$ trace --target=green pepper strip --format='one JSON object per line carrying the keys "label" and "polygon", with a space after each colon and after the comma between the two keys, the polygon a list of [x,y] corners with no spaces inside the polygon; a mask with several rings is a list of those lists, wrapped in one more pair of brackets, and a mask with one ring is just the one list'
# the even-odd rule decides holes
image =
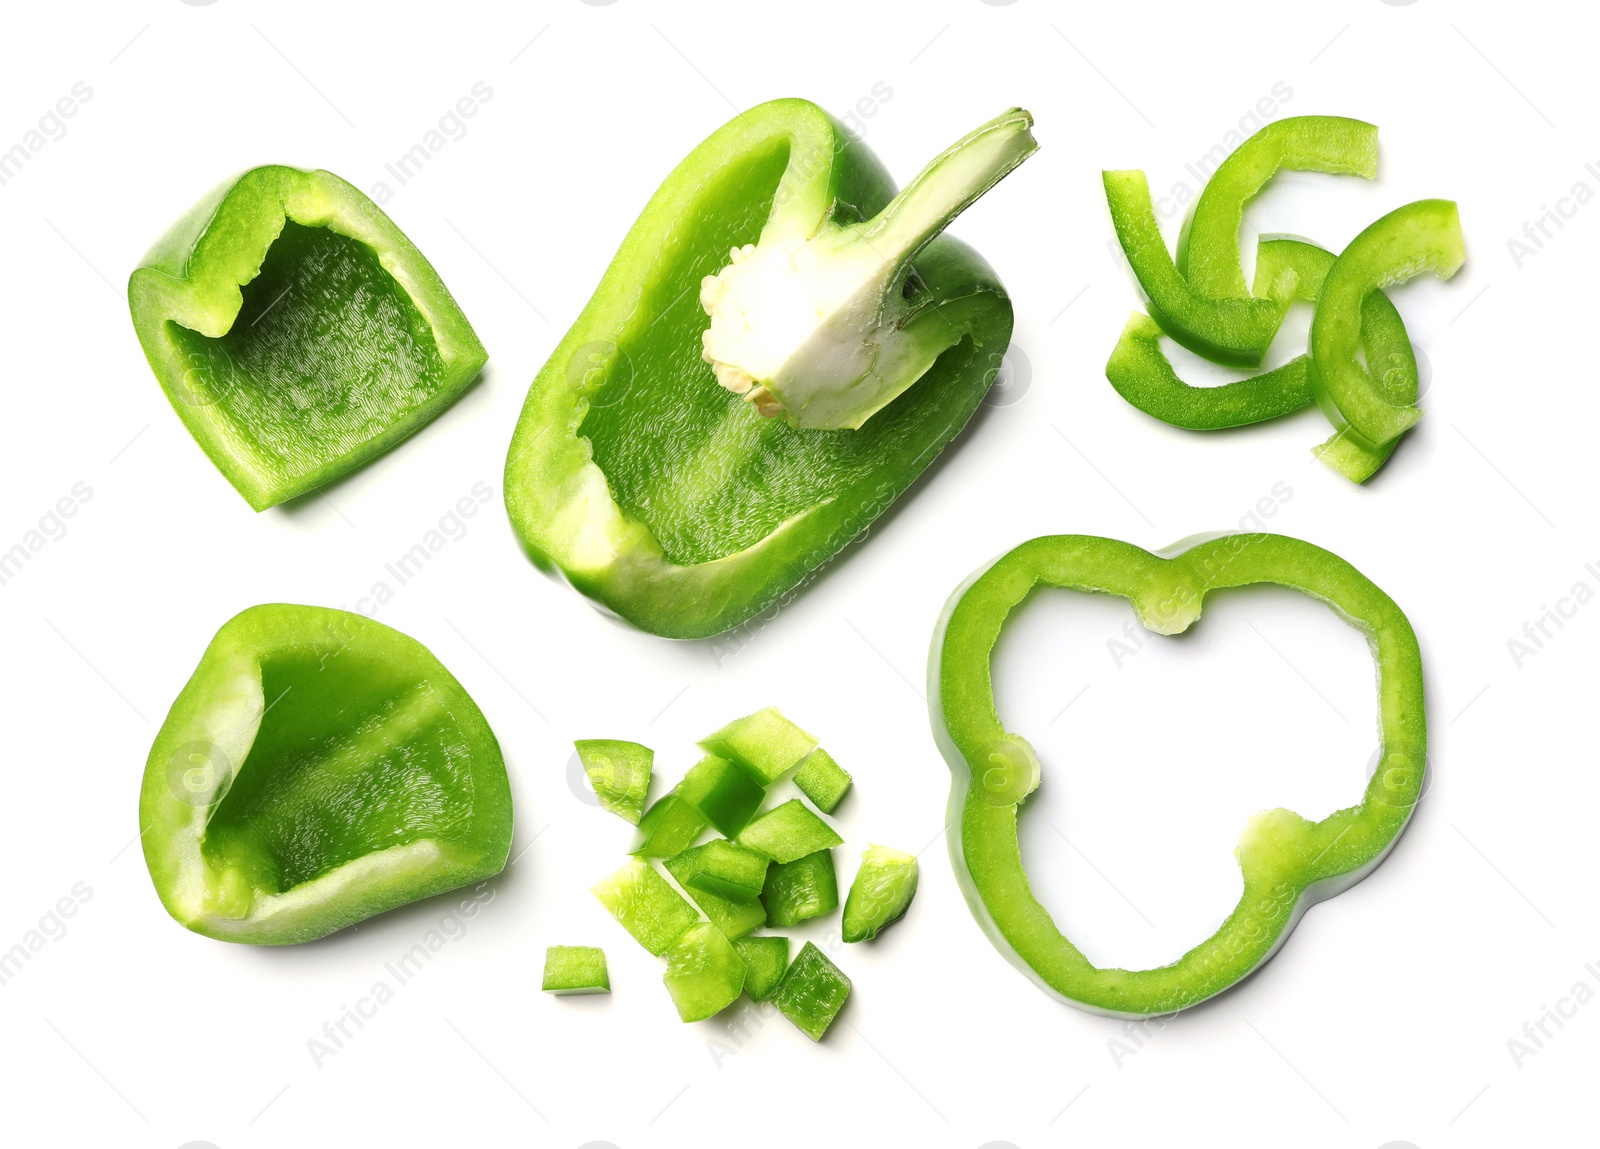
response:
{"label": "green pepper strip", "polygon": [[[1130,319],[1105,369],[1109,382],[1131,405],[1169,424],[1198,431],[1228,428],[1271,419],[1300,410],[1316,401],[1308,353],[1270,371],[1215,387],[1195,387],[1180,379],[1159,346],[1160,328],[1144,315],[1136,313]],[[1419,384],[1415,355],[1401,316],[1382,290],[1371,290],[1362,301],[1361,336],[1367,363],[1379,388],[1396,403],[1415,403]],[[1320,247],[1296,239],[1263,238],[1258,250],[1255,295],[1276,300],[1298,299],[1315,303],[1335,256]],[[1344,428],[1312,451],[1319,459],[1356,483],[1364,482],[1380,469],[1397,445],[1398,439],[1374,448]]]}
{"label": "green pepper strip", "polygon": [[[1273,370],[1214,387],[1195,387],[1179,379],[1158,344],[1162,329],[1146,315],[1135,313],[1129,320],[1106,366],[1107,379],[1123,398],[1138,409],[1171,425],[1194,430],[1229,428],[1275,418],[1303,409],[1315,401],[1304,354]],[[1291,299],[1314,301],[1325,275],[1334,262],[1333,254],[1315,245],[1291,239],[1263,240],[1258,249],[1255,295],[1285,306]]]}
{"label": "green pepper strip", "polygon": [[696,302],[702,280],[725,267],[731,247],[754,243],[773,228],[811,234],[826,220],[874,216],[893,198],[894,182],[871,151],[817,105],[792,99],[766,103],[736,117],[694,150],[662,184],[623,242],[593,297],[533,382],[513,437],[505,474],[505,505],[520,541],[535,564],[562,572],[575,588],[644,630],[672,637],[707,637],[738,625],[768,606],[858,535],[901,494],[966,423],[993,380],[1012,333],[1011,302],[987,262],[960,241],[941,234],[916,253],[908,281],[918,325],[941,330],[942,353],[908,391],[852,432],[804,430],[758,416],[740,397],[717,386],[701,356],[706,317]]}
{"label": "green pepper strip", "polygon": [[[1246,296],[1239,241],[1245,207],[1281,169],[1376,178],[1378,158],[1378,127],[1369,123],[1343,117],[1317,115],[1285,118],[1262,128],[1231,153],[1211,175],[1186,220],[1177,245],[1176,268],[1193,292],[1205,298],[1230,298]],[[1260,296],[1258,270],[1256,295]]]}
{"label": "green pepper strip", "polygon": [[1384,289],[1430,271],[1442,279],[1449,279],[1465,261],[1464,243],[1456,203],[1432,198],[1405,205],[1378,219],[1350,242],[1329,271],[1312,325],[1310,343],[1313,382],[1320,405],[1337,428],[1371,448],[1394,441],[1421,418],[1414,399],[1399,402],[1358,358],[1363,300],[1375,289]]}
{"label": "green pepper strip", "polygon": [[[1361,306],[1361,336],[1367,367],[1374,381],[1388,401],[1397,405],[1414,405],[1418,399],[1420,382],[1415,352],[1399,312],[1383,291],[1374,289],[1363,298]],[[1380,469],[1401,441],[1399,437],[1379,446],[1371,445],[1345,427],[1313,449],[1313,455],[1355,483],[1363,483]]]}
{"label": "green pepper strip", "polygon": [[1219,363],[1247,367],[1257,366],[1282,321],[1282,308],[1272,300],[1249,298],[1206,299],[1197,295],[1178,272],[1157,224],[1145,175],[1141,170],[1102,172],[1107,201],[1116,234],[1152,317],[1169,336],[1195,353]]}
{"label": "green pepper strip", "polygon": [[389,449],[446,410],[474,380],[487,354],[460,308],[425,257],[373,201],[331,172],[267,165],[224,182],[188,210],[149,251],[129,279],[128,296],[133,322],[146,357],[173,408],[206,455],[254,509],[258,511],[318,488]]}
{"label": "green pepper strip", "polygon": [[[934,637],[930,665],[930,709],[935,736],[952,769],[949,845],[957,874],[975,917],[1001,951],[1051,994],[1090,1010],[1134,1018],[1169,1013],[1198,1003],[1234,985],[1274,954],[1307,906],[1349,888],[1379,864],[1407,822],[1422,791],[1426,746],[1422,662],[1412,627],[1392,600],[1346,561],[1312,544],[1274,534],[1239,534],[1208,538],[1165,558],[1115,540],[1070,534],[1027,541],[976,574],[952,596]],[[1290,587],[1323,601],[1369,638],[1378,668],[1381,758],[1361,802],[1314,823],[1281,808],[1251,816],[1237,847],[1245,893],[1217,933],[1166,967],[1136,971],[1097,968],[1063,935],[1030,890],[1016,833],[1019,806],[1039,782],[1039,762],[1026,740],[1005,730],[996,712],[990,657],[1008,615],[1040,585],[1112,594],[1129,599],[1145,628],[1166,635],[1181,633],[1200,616],[1204,596],[1211,591],[1264,583]]]}
{"label": "green pepper strip", "polygon": [[1178,262],[1169,254],[1156,220],[1146,178],[1141,170],[1102,172],[1113,227],[1154,320],[1177,342],[1214,362],[1249,367],[1258,365],[1283,319],[1288,301],[1248,297],[1238,255],[1238,236],[1245,204],[1282,168],[1372,177],[1376,174],[1376,127],[1337,117],[1293,117],[1267,126],[1240,146],[1212,175],[1180,237]]}

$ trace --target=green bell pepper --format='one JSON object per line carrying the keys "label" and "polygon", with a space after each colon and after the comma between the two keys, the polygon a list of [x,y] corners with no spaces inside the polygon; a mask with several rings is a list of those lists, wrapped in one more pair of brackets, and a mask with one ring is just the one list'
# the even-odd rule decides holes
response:
{"label": "green bell pepper", "polygon": [[686,930],[666,952],[667,968],[664,974],[664,982],[683,1022],[706,1020],[733,1003],[743,990],[746,974],[745,963],[730,941],[709,923],[701,923]]}
{"label": "green bell pepper", "polygon": [[610,992],[608,970],[604,951],[597,947],[575,946],[549,946],[547,950],[541,986],[542,991],[557,995],[584,995]]}
{"label": "green bell pepper", "polygon": [[904,915],[916,893],[919,871],[917,858],[909,853],[872,844],[864,853],[861,865],[851,885],[844,907],[842,923],[842,941],[851,943],[872,939],[884,928]]}
{"label": "green bell pepper", "polygon": [[429,262],[373,201],[334,174],[273,165],[255,168],[214,188],[173,225],[130,276],[128,294],[133,323],[146,357],[176,413],[214,465],[257,511],[318,488],[379,455],[430,422],[458,398],[483,368],[487,355],[466,318]]}
{"label": "green bell pepper", "polygon": [[804,759],[793,778],[796,787],[824,813],[832,814],[852,785],[852,776],[840,766],[825,749],[819,747]]}
{"label": "green bell pepper", "polygon": [[[1195,387],[1179,379],[1160,347],[1161,326],[1142,313],[1133,313],[1106,366],[1107,379],[1124,399],[1140,410],[1171,425],[1196,430],[1231,428],[1274,418],[1303,409],[1315,401],[1307,356],[1299,356],[1278,368],[1218,386]],[[1255,296],[1285,307],[1292,299],[1315,301],[1322,282],[1335,259],[1332,253],[1304,241],[1265,238],[1258,246]]]}
{"label": "green bell pepper", "polygon": [[[1021,545],[979,572],[953,594],[935,633],[930,661],[930,712],[935,736],[952,769],[949,848],[970,909],[998,948],[1048,992],[1086,1009],[1132,1018],[1168,1013],[1196,1004],[1234,985],[1273,955],[1308,906],[1349,888],[1377,866],[1402,832],[1420,796],[1427,759],[1422,660],[1412,628],[1392,599],[1345,561],[1309,543],[1276,535],[1243,534],[1206,538],[1161,557],[1119,541],[1071,535],[1038,538]],[[1129,600],[1145,628],[1161,635],[1179,634],[1199,618],[1204,597],[1211,591],[1259,584],[1286,586],[1323,601],[1368,637],[1378,668],[1381,757],[1361,802],[1314,823],[1281,808],[1252,816],[1236,849],[1245,887],[1241,900],[1215,935],[1165,967],[1136,971],[1097,968],[1061,933],[1029,887],[1019,848],[1017,820],[1020,806],[1039,782],[1039,761],[1025,739],[1004,729],[996,713],[990,656],[1009,613],[1040,585],[1119,595]]]}
{"label": "green bell pepper", "polygon": [[505,474],[505,503],[517,536],[536,565],[561,572],[580,591],[644,630],[671,637],[706,637],[740,624],[771,604],[860,533],[900,495],[966,423],[994,379],[1010,338],[1013,313],[1005,290],[981,256],[940,231],[953,217],[1034,150],[1026,112],[1007,112],[939,156],[898,198],[887,172],[864,144],[813,103],[790,99],[766,103],[737,116],[693,151],[659,188],[623,242],[597,290],[532,384],[512,441]]}
{"label": "green bell pepper", "polygon": [[592,789],[602,807],[637,825],[644,811],[652,772],[654,751],[636,742],[605,739],[587,739],[574,742],[575,748]]}
{"label": "green bell pepper", "polygon": [[744,961],[746,967],[744,991],[754,1002],[760,1003],[769,999],[781,980],[789,964],[789,938],[779,935],[744,938],[734,941],[733,946]]}
{"label": "green bell pepper", "polygon": [[813,812],[799,799],[791,799],[762,815],[750,824],[738,838],[739,844],[763,854],[780,863],[791,862],[805,855],[842,844],[842,840],[835,830]]}
{"label": "green bell pepper", "polygon": [[852,987],[850,979],[811,942],[807,942],[785,973],[771,999],[779,1010],[813,1041],[820,1041],[844,1005]]}
{"label": "green bell pepper", "polygon": [[1368,226],[1341,253],[1324,282],[1310,337],[1312,380],[1324,412],[1340,431],[1374,449],[1395,440],[1422,417],[1413,395],[1411,402],[1397,402],[1358,357],[1363,301],[1371,292],[1399,284],[1428,271],[1447,281],[1462,265],[1466,256],[1457,206],[1451,201],[1430,198],[1399,207]]}
{"label": "green bell pepper", "polygon": [[770,785],[812,752],[818,746],[818,739],[787,719],[776,706],[734,720],[699,742],[701,748],[712,754],[731,760],[743,768],[762,786]]}
{"label": "green bell pepper", "polygon": [[311,940],[403,904],[498,874],[506,863],[512,835],[512,799],[500,748],[484,717],[458,680],[418,641],[360,615],[318,607],[274,604],[247,608],[220,628],[165,718],[148,757],[140,795],[141,840],[152,881],[167,911],[188,929],[224,941],[283,945]]}
{"label": "green bell pepper", "polygon": [[725,836],[733,837],[743,830],[760,807],[765,797],[765,788],[755,781],[745,769],[726,759],[712,754],[705,757],[688,771],[676,790],[680,797],[700,812],[709,823]]}
{"label": "green bell pepper", "polygon": [[700,920],[694,908],[646,861],[635,857],[618,870],[592,887],[591,892],[622,926],[652,955],[660,956],[688,929]]}
{"label": "green bell pepper", "polygon": [[755,900],[740,901],[708,888],[692,884],[691,879],[701,872],[703,855],[697,847],[664,861],[664,865],[667,871],[716,928],[731,940],[743,937],[766,923],[766,913],[760,902]]}
{"label": "green bell pepper", "polygon": [[1378,127],[1369,123],[1344,117],[1312,115],[1289,117],[1265,125],[1230,154],[1209,178],[1187,217],[1177,245],[1175,268],[1192,290],[1204,298],[1241,298],[1247,295],[1239,244],[1245,206],[1283,169],[1376,178],[1378,161]]}
{"label": "green bell pepper", "polygon": [[[1420,380],[1415,352],[1401,316],[1383,290],[1373,289],[1361,301],[1360,335],[1366,366],[1374,385],[1387,402],[1397,406],[1415,406],[1419,397]],[[1380,469],[1399,444],[1399,437],[1376,447],[1345,427],[1338,430],[1323,443],[1313,449],[1313,455],[1355,483],[1363,483]]]}
{"label": "green bell pepper", "polygon": [[1231,154],[1210,178],[1180,236],[1177,261],[1169,254],[1159,229],[1143,171],[1103,171],[1102,176],[1114,230],[1154,321],[1175,340],[1196,353],[1220,363],[1248,367],[1258,365],[1282,321],[1288,302],[1247,295],[1237,245],[1244,206],[1282,168],[1376,177],[1377,129],[1369,124],[1339,117],[1291,117],[1265,126]]}
{"label": "green bell pepper", "polygon": [[782,929],[831,912],[839,906],[837,879],[831,849],[824,848],[786,863],[775,863],[770,868],[762,894],[766,926]]}
{"label": "green bell pepper", "polygon": [[704,815],[675,789],[650,806],[639,821],[637,841],[629,852],[635,856],[664,858],[676,856],[692,846],[709,825]]}
{"label": "green bell pepper", "polygon": [[748,903],[760,895],[765,882],[770,861],[765,855],[722,839],[717,839],[679,854],[681,872],[674,875],[686,889],[715,893],[733,903]]}
{"label": "green bell pepper", "polygon": [[[1298,356],[1278,368],[1219,386],[1195,387],[1179,379],[1160,347],[1161,329],[1145,315],[1133,314],[1107,364],[1106,376],[1120,395],[1137,408],[1169,424],[1195,430],[1230,428],[1292,413],[1316,402],[1309,353]],[[1402,317],[1383,291],[1373,289],[1361,301],[1361,343],[1376,385],[1396,403],[1415,403],[1419,384],[1415,356]],[[1264,238],[1259,245],[1255,295],[1279,301],[1295,299],[1318,303],[1323,282],[1336,259],[1332,253],[1302,240]],[[1337,432],[1312,453],[1356,483],[1364,482],[1384,464],[1399,440],[1374,448],[1346,430]]]}

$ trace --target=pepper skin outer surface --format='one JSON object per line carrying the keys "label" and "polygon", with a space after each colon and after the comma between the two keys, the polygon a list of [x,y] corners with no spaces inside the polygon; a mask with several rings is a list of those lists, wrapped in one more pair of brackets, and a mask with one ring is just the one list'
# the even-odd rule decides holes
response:
{"label": "pepper skin outer surface", "polygon": [[999,371],[1012,329],[1012,303],[983,258],[949,234],[937,234],[916,249],[902,281],[902,323],[916,326],[915,380],[856,429],[810,429],[761,415],[756,405],[722,385],[704,358],[708,316],[698,301],[704,281],[727,268],[731,251],[876,217],[895,196],[894,183],[872,152],[822,109],[801,99],[784,99],[760,105],[733,119],[694,150],[661,185],[627,235],[595,293],[530,387],[507,457],[504,499],[514,530],[532,560],[642,630],[677,638],[711,637],[770,607],[886,510],[966,424]]}
{"label": "pepper skin outer surface", "polygon": [[311,606],[272,604],[249,608],[223,625],[174,703],[150,751],[140,794],[140,834],[152,882],[170,914],[189,929],[219,940],[272,945],[308,941],[401,905],[496,875],[506,864],[512,833],[512,801],[501,750],[484,717],[457,679],[418,641],[358,614]]}
{"label": "pepper skin outer surface", "polygon": [[465,316],[429,262],[373,201],[332,173],[274,165],[255,168],[216,187],[173,224],[131,275],[127,292],[133,323],[147,359],[174,410],[215,466],[257,511],[314,490],[385,452],[444,412],[475,379],[487,355]]}
{"label": "pepper skin outer surface", "polygon": [[[1023,544],[978,572],[953,595],[934,635],[930,663],[930,708],[933,730],[953,774],[948,824],[951,856],[969,906],[998,949],[1050,994],[1087,1010],[1125,1017],[1148,1017],[1187,1008],[1233,986],[1272,956],[1309,905],[1348,889],[1378,865],[1402,832],[1423,790],[1426,748],[1422,661],[1412,627],[1392,599],[1343,559],[1306,542],[1267,533],[1209,536],[1158,555],[1119,541],[1080,535],[1043,536]],[[1286,586],[1321,600],[1366,636],[1375,654],[1379,682],[1380,760],[1361,802],[1313,823],[1284,808],[1259,812],[1249,819],[1236,851],[1244,882],[1243,897],[1216,933],[1165,967],[1138,971],[1096,968],[1059,929],[1031,891],[1018,844],[1018,810],[1039,781],[1040,763],[1025,739],[1004,729],[995,710],[990,657],[1008,614],[1040,586],[1118,595],[1129,600],[1146,630],[1165,635],[1181,633],[1198,619],[1208,592],[1258,584]]]}

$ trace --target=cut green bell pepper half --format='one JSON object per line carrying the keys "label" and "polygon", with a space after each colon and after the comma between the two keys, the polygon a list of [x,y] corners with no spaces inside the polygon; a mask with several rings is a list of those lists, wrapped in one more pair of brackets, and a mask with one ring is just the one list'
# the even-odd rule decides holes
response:
{"label": "cut green bell pepper half", "polygon": [[1377,157],[1376,127],[1340,117],[1293,117],[1267,125],[1234,151],[1210,178],[1181,234],[1176,263],[1159,231],[1145,173],[1135,170],[1101,173],[1114,230],[1153,319],[1173,339],[1203,357],[1228,365],[1254,367],[1260,363],[1284,317],[1287,301],[1248,296],[1239,257],[1239,231],[1245,206],[1281,168],[1375,177]]}
{"label": "cut green bell pepper half", "polygon": [[1370,225],[1343,250],[1328,274],[1311,328],[1310,349],[1313,382],[1323,411],[1339,430],[1373,448],[1392,442],[1422,417],[1414,401],[1398,403],[1359,359],[1361,304],[1370,292],[1396,285],[1429,271],[1446,281],[1464,264],[1465,252],[1457,205],[1450,200],[1428,199],[1401,206]]}
{"label": "cut green bell pepper half", "polygon": [[[952,769],[948,844],[969,908],[999,950],[1049,993],[1084,1009],[1131,1018],[1168,1013],[1196,1004],[1236,984],[1273,955],[1308,906],[1351,887],[1380,863],[1405,826],[1421,794],[1427,759],[1422,660],[1411,625],[1392,600],[1346,561],[1307,542],[1264,533],[1205,538],[1163,557],[1119,541],[1079,535],[1042,537],[1023,544],[978,572],[953,595],[935,632],[930,661],[930,711],[934,734]],[[1255,813],[1247,823],[1236,852],[1244,882],[1243,896],[1217,933],[1168,966],[1138,971],[1097,968],[1063,935],[1030,889],[1018,844],[1018,810],[1039,781],[1040,763],[1026,740],[1001,726],[993,692],[990,657],[1007,618],[1039,585],[1110,594],[1128,599],[1146,630],[1165,635],[1181,633],[1198,619],[1208,592],[1260,584],[1282,585],[1321,600],[1368,638],[1378,669],[1380,759],[1361,802],[1313,823],[1284,808]]]}
{"label": "cut green bell pepper half", "polygon": [[332,173],[272,165],[252,169],[212,190],[177,221],[147,254],[128,280],[129,307],[143,351],[171,405],[207,456],[253,508],[259,511],[322,486],[386,451],[424,426],[454,402],[480,372],[487,354],[461,310],[429,262],[373,201]]}
{"label": "cut green bell pepper half", "polygon": [[169,913],[190,930],[225,941],[280,945],[312,940],[397,906],[498,874],[506,863],[512,834],[512,802],[501,750],[486,721],[459,681],[418,641],[360,615],[320,607],[274,604],[251,607],[220,628],[167,715],[150,751],[140,794],[141,839],[152,882]]}
{"label": "cut green bell pepper half", "polygon": [[[969,419],[996,376],[1012,332],[1012,304],[984,259],[938,229],[1031,149],[1026,113],[1011,113],[938,159],[888,217],[895,184],[869,148],[816,105],[788,98],[761,105],[736,117],[693,151],[659,188],[628,234],[590,301],[533,382],[510,445],[505,476],[505,502],[515,533],[536,565],[561,572],[579,591],[645,631],[678,638],[709,637],[740,624],[772,604],[859,534],[905,491]],[[803,244],[825,237],[851,249],[847,275],[833,257],[809,260],[795,278],[800,296],[864,276],[868,301],[853,311],[828,302],[837,319],[813,339],[752,321],[750,339],[763,350],[798,338],[800,358],[820,370],[868,363],[857,430],[808,429],[758,411],[794,414],[816,404],[781,380],[784,408],[765,385],[740,395],[717,382],[740,378],[704,362],[709,317],[698,303],[704,284],[729,269],[730,252]],[[868,275],[873,236],[896,273]],[[710,324],[724,330],[731,300],[717,295]]]}

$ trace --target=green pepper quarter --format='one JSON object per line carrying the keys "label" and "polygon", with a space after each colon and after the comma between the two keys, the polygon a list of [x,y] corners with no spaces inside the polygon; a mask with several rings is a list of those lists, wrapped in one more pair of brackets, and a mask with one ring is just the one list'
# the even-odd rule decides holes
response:
{"label": "green pepper quarter", "polygon": [[483,368],[487,355],[468,321],[426,258],[371,199],[332,173],[272,165],[253,169],[218,186],[183,215],[153,247],[130,277],[128,295],[133,323],[149,364],[177,414],[208,457],[253,508],[259,511],[322,486],[387,450],[431,421],[457,399]]}
{"label": "green pepper quarter", "polygon": [[694,150],[662,184],[628,234],[592,298],[532,384],[510,446],[505,475],[506,506],[515,531],[535,564],[562,572],[577,589],[644,630],[681,639],[714,635],[749,619],[831,557],[888,507],[966,423],[995,377],[1011,337],[1012,306],[996,275],[978,254],[939,230],[1034,149],[1026,112],[1010,111],[965,138],[930,165],[897,200],[893,182],[872,152],[815,104],[788,98],[763,104],[736,117]]}
{"label": "green pepper quarter", "polygon": [[495,875],[506,865],[512,830],[511,794],[499,745],[482,714],[456,678],[418,641],[362,616],[320,607],[275,604],[252,607],[227,622],[216,635],[162,725],[148,757],[140,797],[141,838],[150,876],[163,903],[176,920],[195,932],[226,941],[281,945],[314,939],[399,905]]}
{"label": "green pepper quarter", "polygon": [[[951,766],[953,781],[947,822],[952,859],[970,908],[997,947],[1049,993],[1087,1010],[1135,1018],[1168,1013],[1196,1004],[1236,984],[1274,954],[1308,906],[1351,887],[1380,863],[1406,825],[1420,796],[1427,762],[1422,660],[1412,628],[1395,602],[1347,562],[1307,542],[1265,533],[1205,537],[1164,557],[1115,540],[1075,535],[1044,537],[1023,544],[980,571],[953,595],[935,633],[930,661],[930,709],[935,737]],[[997,714],[989,662],[1006,617],[1039,585],[1116,595],[1129,600],[1145,628],[1161,635],[1181,633],[1199,618],[1204,597],[1214,591],[1257,584],[1283,585],[1323,601],[1368,638],[1378,669],[1380,759],[1361,802],[1313,823],[1284,808],[1253,814],[1236,847],[1244,887],[1240,901],[1216,934],[1165,967],[1135,971],[1096,968],[1059,929],[1029,887],[1019,848],[1017,815],[1039,780],[1040,763],[1025,739],[1004,729]]]}

